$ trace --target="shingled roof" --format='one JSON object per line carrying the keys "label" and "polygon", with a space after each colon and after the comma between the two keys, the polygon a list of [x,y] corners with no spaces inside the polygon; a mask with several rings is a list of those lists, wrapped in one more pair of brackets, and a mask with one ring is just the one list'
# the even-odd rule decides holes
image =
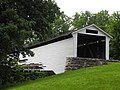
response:
{"label": "shingled roof", "polygon": [[102,32],[107,36],[111,38],[113,37],[111,36],[100,28],[94,24],[90,24],[92,25],[89,25],[83,28],[79,28],[78,30],[71,30],[66,33],[63,34],[48,40],[34,44],[34,45],[29,46],[29,50],[30,49],[42,46],[52,43],[66,39],[73,37],[72,34],[73,33],[79,32],[79,31],[84,29],[87,28],[91,27],[92,26],[96,27],[96,28]]}
{"label": "shingled roof", "polygon": [[76,31],[75,30],[71,30],[68,32],[63,34],[50,39],[45,41],[34,44],[30,46],[29,45],[29,49],[30,49],[42,46],[52,43],[66,39],[71,38],[69,37],[74,37],[72,36],[72,32]]}

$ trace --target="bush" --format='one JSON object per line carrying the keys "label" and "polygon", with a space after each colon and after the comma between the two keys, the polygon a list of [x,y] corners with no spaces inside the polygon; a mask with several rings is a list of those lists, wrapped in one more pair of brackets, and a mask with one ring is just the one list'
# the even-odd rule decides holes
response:
{"label": "bush", "polygon": [[4,65],[0,65],[0,87],[7,86],[8,86],[12,84],[14,84],[18,82],[22,82],[24,80],[23,73],[24,72],[20,72],[20,68],[18,67],[11,68],[10,66]]}
{"label": "bush", "polygon": [[33,80],[47,76],[42,72],[35,71],[31,71],[29,72],[24,72],[24,75],[23,75],[26,81],[27,80]]}
{"label": "bush", "polygon": [[52,71],[34,71],[30,70],[32,71],[26,71],[22,72],[24,73],[23,77],[24,75],[24,80],[34,80],[40,78],[42,78],[48,76],[54,75],[56,74]]}
{"label": "bush", "polygon": [[[13,85],[17,83],[21,83],[29,80],[34,80],[40,78],[42,78],[48,76],[56,74],[52,71],[31,71],[33,70],[27,71],[22,70],[24,69],[18,68],[19,69],[16,68],[14,69],[10,69],[11,71],[10,70],[11,74],[9,75],[8,76],[6,71],[6,73],[2,73],[0,76],[3,76],[1,77],[0,78],[0,88],[8,87],[9,86]],[[6,77],[7,74],[7,79]],[[9,72],[9,69],[8,70]]]}

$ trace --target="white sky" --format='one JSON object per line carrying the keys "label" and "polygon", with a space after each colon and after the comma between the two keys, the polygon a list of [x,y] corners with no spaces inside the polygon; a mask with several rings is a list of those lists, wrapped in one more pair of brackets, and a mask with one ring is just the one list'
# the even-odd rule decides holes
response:
{"label": "white sky", "polygon": [[92,13],[96,13],[102,10],[108,10],[110,14],[116,11],[120,11],[120,0],[55,0],[55,1],[61,9],[61,11],[64,11],[66,15],[71,16],[72,16],[76,13],[74,12],[79,12],[84,11],[82,12],[86,11],[90,11]]}

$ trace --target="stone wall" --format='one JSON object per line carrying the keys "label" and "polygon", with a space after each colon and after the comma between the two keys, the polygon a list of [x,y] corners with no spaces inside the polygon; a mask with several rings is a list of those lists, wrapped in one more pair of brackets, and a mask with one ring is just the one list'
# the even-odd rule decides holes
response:
{"label": "stone wall", "polygon": [[92,58],[88,58],[74,57],[67,57],[67,60],[65,69],[66,71],[80,69],[81,68],[93,66],[98,66],[102,65],[107,64],[107,61],[103,59]]}

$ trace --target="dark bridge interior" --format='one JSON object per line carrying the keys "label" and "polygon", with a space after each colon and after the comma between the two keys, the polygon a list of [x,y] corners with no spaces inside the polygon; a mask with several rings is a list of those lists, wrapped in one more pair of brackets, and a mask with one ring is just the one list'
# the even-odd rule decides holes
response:
{"label": "dark bridge interior", "polygon": [[78,34],[77,47],[77,57],[92,58],[106,59],[105,58],[105,37],[103,36],[98,36],[90,35],[82,34]]}

